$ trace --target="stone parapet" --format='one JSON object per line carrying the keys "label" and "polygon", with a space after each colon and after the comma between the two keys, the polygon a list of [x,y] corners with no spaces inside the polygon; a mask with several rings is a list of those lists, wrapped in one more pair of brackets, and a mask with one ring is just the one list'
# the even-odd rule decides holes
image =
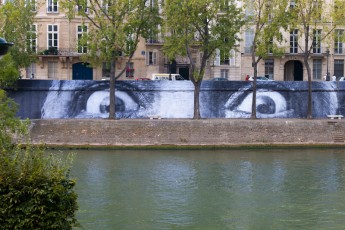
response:
{"label": "stone parapet", "polygon": [[33,120],[30,131],[31,139],[34,144],[42,143],[50,147],[73,147],[78,148],[101,147],[155,147],[159,148],[172,147],[239,147],[262,146],[332,146],[336,147],[345,145],[345,120],[318,119],[313,120],[299,119],[205,119],[198,120],[186,119],[122,119],[118,120],[98,119],[49,119],[45,120]]}

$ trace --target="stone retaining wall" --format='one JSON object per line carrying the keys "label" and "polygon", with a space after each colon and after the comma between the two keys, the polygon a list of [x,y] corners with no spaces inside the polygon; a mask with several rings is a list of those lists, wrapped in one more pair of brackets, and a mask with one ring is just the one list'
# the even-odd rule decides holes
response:
{"label": "stone retaining wall", "polygon": [[321,119],[317,120],[293,119],[203,119],[199,120],[183,119],[124,119],[118,120],[96,119],[49,119],[47,120],[32,120],[31,133],[32,142],[36,144],[42,143],[52,147],[80,147],[84,148],[89,147],[172,147],[176,146],[187,147],[203,146],[214,147],[270,146],[341,146],[345,145],[345,120],[333,120]]}

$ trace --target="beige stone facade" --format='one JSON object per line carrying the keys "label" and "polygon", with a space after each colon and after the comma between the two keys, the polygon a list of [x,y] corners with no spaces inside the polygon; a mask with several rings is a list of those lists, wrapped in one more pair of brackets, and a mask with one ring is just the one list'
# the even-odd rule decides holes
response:
{"label": "beige stone facade", "polygon": [[[91,70],[84,65],[80,55],[87,50],[81,50],[77,48],[78,32],[82,23],[82,18],[77,18],[69,21],[64,13],[60,10],[59,1],[52,5],[52,1],[39,0],[34,30],[36,30],[37,38],[35,42],[38,55],[38,60],[29,67],[22,71],[22,76],[25,78],[50,79],[70,80],[77,79],[89,79],[96,80],[107,79],[104,69],[107,68],[100,66],[92,67]],[[176,57],[176,63],[168,63],[168,62],[161,50],[163,41],[159,39],[154,41],[149,41],[141,40],[132,60],[130,65],[120,79],[131,79],[151,77],[153,73],[168,73],[170,68],[171,73],[179,73],[188,80],[189,76],[189,60],[184,57]],[[246,45],[246,38],[244,30],[240,35],[244,38],[236,48],[231,49],[226,60],[220,61],[220,54],[216,53],[215,60],[210,60],[207,65],[204,79],[208,79],[216,77],[224,77],[230,80],[244,80],[247,75],[253,75],[251,56]],[[258,75],[266,75],[275,80],[282,81],[307,80],[307,76],[306,69],[303,63],[303,58],[300,50],[296,53],[290,53],[290,35],[287,31],[285,42],[282,46],[287,48],[284,57],[274,57],[260,62],[258,68]],[[314,54],[309,58],[313,79],[316,80],[321,80],[328,70],[332,76],[335,72],[338,78],[344,75],[344,61],[345,57],[343,47],[343,43],[341,43],[341,48],[334,49],[334,43],[329,46],[329,56],[322,45],[319,53]],[[127,66],[125,57],[116,64],[117,73]],[[201,54],[195,53],[195,59],[198,63]],[[52,46],[57,48],[51,52],[47,48]]]}

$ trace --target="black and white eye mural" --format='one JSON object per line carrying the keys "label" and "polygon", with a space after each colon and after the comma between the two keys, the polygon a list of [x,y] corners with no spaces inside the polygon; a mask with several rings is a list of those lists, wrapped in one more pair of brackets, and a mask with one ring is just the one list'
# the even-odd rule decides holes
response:
{"label": "black and white eye mural", "polygon": [[[18,115],[23,118],[41,119],[60,118],[107,118],[109,114],[110,101],[109,96],[109,81],[88,81],[80,80],[68,81],[19,80],[18,90],[9,90],[9,95],[20,105]],[[194,90],[193,84],[189,81],[116,81],[115,88],[115,109],[117,118],[147,118],[153,116],[159,116],[163,118],[193,118]],[[202,118],[251,118],[253,90],[252,82],[242,81],[203,81],[200,93],[200,112]],[[308,105],[308,82],[292,82],[270,81],[268,82],[257,82],[256,101],[257,118],[306,118]],[[329,115],[340,114],[345,115],[345,83],[341,82],[313,82],[312,104],[313,118],[325,118]]]}
{"label": "black and white eye mural", "polygon": [[[53,81],[41,110],[41,118],[107,118],[109,115],[110,97],[109,90],[109,81]],[[116,116],[119,118],[137,118],[146,117],[147,114],[153,113],[154,95],[150,90],[146,91],[142,90],[139,86],[130,82],[121,81],[121,82],[116,83],[115,106]]]}

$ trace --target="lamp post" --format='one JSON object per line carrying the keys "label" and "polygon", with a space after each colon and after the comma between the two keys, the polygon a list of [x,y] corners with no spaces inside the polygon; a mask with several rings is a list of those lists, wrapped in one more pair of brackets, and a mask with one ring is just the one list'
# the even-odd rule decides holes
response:
{"label": "lamp post", "polygon": [[5,42],[7,41],[5,39],[0,37],[0,56],[1,56],[5,55],[8,51],[8,48],[14,44],[12,43]]}
{"label": "lamp post", "polygon": [[329,62],[328,60],[329,60],[330,51],[328,47],[326,51],[327,59],[327,68],[326,66],[327,70],[326,69],[327,72],[326,77],[326,81],[330,81],[330,76],[328,67],[329,65],[328,66]]}

